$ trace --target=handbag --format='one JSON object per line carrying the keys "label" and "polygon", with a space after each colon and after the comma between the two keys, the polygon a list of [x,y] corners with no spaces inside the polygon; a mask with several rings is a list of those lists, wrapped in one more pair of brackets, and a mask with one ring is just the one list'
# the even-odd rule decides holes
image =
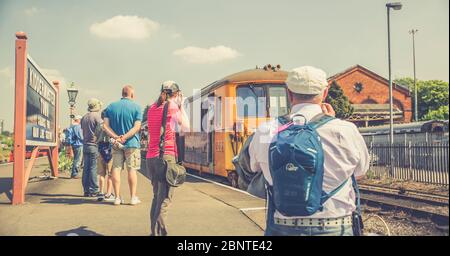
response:
{"label": "handbag", "polygon": [[249,149],[249,145],[253,139],[254,133],[248,137],[243,146],[239,154],[232,161],[235,167],[236,171],[238,175],[238,184],[239,188],[244,190],[251,194],[260,198],[265,199],[266,197],[266,181],[261,171],[256,173],[251,171],[250,162]]}
{"label": "handbag", "polygon": [[167,117],[169,102],[166,102],[164,107],[161,127],[159,147],[159,158],[154,169],[158,170],[155,178],[160,181],[165,180],[170,186],[177,187],[181,185],[185,182],[186,178],[186,171],[185,167],[177,163],[169,163],[163,159],[165,142],[165,135],[166,129]]}

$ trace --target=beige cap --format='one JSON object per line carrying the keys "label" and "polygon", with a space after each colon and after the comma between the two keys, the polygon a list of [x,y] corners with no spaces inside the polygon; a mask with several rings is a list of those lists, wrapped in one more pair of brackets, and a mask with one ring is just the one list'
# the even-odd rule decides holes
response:
{"label": "beige cap", "polygon": [[91,112],[97,112],[101,110],[102,105],[103,105],[101,101],[95,98],[92,98],[88,100],[88,111]]}
{"label": "beige cap", "polygon": [[328,85],[326,73],[322,70],[311,66],[303,66],[294,69],[288,72],[288,76],[287,77],[286,82],[288,89],[294,93],[310,95],[317,95],[322,93]]}

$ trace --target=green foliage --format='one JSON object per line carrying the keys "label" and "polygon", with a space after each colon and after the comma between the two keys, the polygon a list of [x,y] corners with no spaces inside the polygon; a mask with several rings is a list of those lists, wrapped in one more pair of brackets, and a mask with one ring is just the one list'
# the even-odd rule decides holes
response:
{"label": "green foliage", "polygon": [[402,85],[406,87],[410,88],[411,93],[414,93],[414,79],[409,77],[405,77],[403,78],[395,79],[394,82],[395,83],[399,85]]}
{"label": "green foliage", "polygon": [[0,163],[8,161],[11,150],[13,146],[13,138],[5,135],[0,135]]}
{"label": "green foliage", "polygon": [[[439,80],[426,80],[428,81],[417,80],[418,102],[419,107],[418,110],[419,120],[444,119],[448,119],[449,90],[449,86],[448,82],[443,81]],[[414,79],[406,77],[406,78],[395,79],[395,83],[406,85],[410,88],[413,99],[414,97]]]}
{"label": "green foliage", "polygon": [[7,131],[3,131],[1,135],[3,136],[10,137],[13,135],[11,132]]}
{"label": "green foliage", "polygon": [[329,89],[328,95],[326,98],[325,102],[329,103],[334,109],[336,113],[336,117],[338,118],[345,119],[349,117],[353,114],[354,109],[351,105],[347,97],[345,96],[343,91],[339,85],[334,81],[333,81]]}
{"label": "green foliage", "polygon": [[59,153],[59,159],[58,163],[59,167],[58,169],[61,171],[63,171],[70,170],[72,167],[73,159],[69,157],[67,157],[67,154],[65,148]]}
{"label": "green foliage", "polygon": [[423,120],[448,120],[449,118],[449,107],[447,104],[446,106],[442,106],[438,109],[429,111],[423,118]]}
{"label": "green foliage", "polygon": [[142,122],[146,122],[147,120],[147,114],[148,110],[150,107],[150,105],[147,105],[144,110],[143,113]]}

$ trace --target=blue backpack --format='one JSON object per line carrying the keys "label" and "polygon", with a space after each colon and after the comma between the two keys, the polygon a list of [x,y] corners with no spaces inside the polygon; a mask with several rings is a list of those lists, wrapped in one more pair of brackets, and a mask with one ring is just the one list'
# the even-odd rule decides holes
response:
{"label": "blue backpack", "polygon": [[[317,212],[322,210],[322,206],[325,201],[335,194],[346,184],[347,180],[327,195],[322,189],[324,170],[324,155],[320,137],[316,131],[317,128],[334,119],[334,117],[322,114],[319,114],[309,122],[302,125],[295,124],[284,116],[278,119],[282,125],[278,131],[277,138],[270,146],[269,151],[269,168],[273,181],[273,185],[268,187],[269,200],[273,202],[276,210],[285,216],[309,216]],[[301,114],[297,116],[305,118]]]}

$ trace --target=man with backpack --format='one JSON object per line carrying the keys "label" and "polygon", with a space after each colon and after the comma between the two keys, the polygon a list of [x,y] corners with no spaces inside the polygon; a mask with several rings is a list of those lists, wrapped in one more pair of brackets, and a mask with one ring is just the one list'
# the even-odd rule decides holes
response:
{"label": "man with backpack", "polygon": [[83,138],[82,131],[80,123],[82,117],[80,115],[76,115],[73,120],[73,124],[66,130],[66,134],[65,139],[67,144],[69,144],[72,148],[74,156],[72,165],[71,178],[75,179],[79,178],[79,175],[78,175],[82,159],[83,149]]}
{"label": "man with backpack", "polygon": [[323,102],[328,92],[328,84],[325,72],[313,67],[306,66],[290,70],[287,79],[288,97],[291,104],[291,114],[261,125],[255,133],[249,145],[250,168],[252,172],[262,172],[266,184],[268,205],[265,235],[272,236],[296,235],[300,236],[308,235],[313,236],[326,235],[330,236],[351,235],[358,235],[360,222],[359,208],[356,199],[356,177],[364,176],[369,167],[369,157],[365,142],[354,124],[333,117],[334,113],[331,107]]}

